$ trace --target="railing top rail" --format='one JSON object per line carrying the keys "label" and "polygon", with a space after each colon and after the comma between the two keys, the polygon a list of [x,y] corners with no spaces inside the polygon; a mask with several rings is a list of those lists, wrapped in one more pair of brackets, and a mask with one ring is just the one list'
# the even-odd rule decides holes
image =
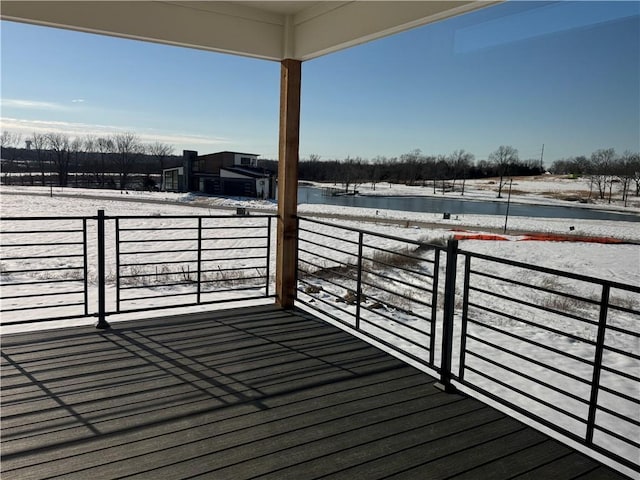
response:
{"label": "railing top rail", "polygon": [[163,215],[107,215],[104,217],[106,220],[111,219],[200,219],[245,219],[268,218],[274,218],[278,216],[274,214],[262,214],[240,215],[233,214],[227,215]]}
{"label": "railing top rail", "polygon": [[440,250],[446,250],[446,247],[440,245],[399,237],[371,231],[358,228],[339,225],[338,224],[309,218],[310,217],[297,216],[298,219],[321,225],[338,228],[356,233],[361,233],[374,236],[381,238],[412,244],[418,246],[428,246]]}
{"label": "railing top rail", "polygon": [[0,216],[0,222],[5,221],[46,221],[59,220],[63,221],[68,220],[76,220],[93,219],[97,219],[97,216],[63,216],[65,217],[57,216],[40,216],[18,217],[14,217]]}
{"label": "railing top rail", "polygon": [[[230,214],[232,215],[105,215],[104,220],[115,219],[196,219],[200,218],[205,219],[220,219],[241,218],[245,219],[268,218],[274,218],[278,216],[274,214],[262,214],[240,215]],[[0,222],[5,221],[26,221],[79,220],[90,219],[95,221],[98,217],[95,215],[90,215],[86,216],[36,216],[22,217],[0,216]]]}
{"label": "railing top rail", "polygon": [[640,286],[625,284],[605,279],[575,273],[536,265],[526,263],[518,261],[505,259],[497,257],[460,249],[457,253],[464,255],[503,264],[540,272],[550,274],[601,285],[608,285],[609,287],[626,290],[636,293],[640,293]]}

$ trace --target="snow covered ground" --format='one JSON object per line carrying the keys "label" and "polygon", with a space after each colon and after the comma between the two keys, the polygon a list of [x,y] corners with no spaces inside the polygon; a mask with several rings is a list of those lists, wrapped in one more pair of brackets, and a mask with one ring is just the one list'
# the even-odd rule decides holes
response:
{"label": "snow covered ground", "polygon": [[[638,243],[617,244],[523,241],[516,235],[507,235],[508,241],[462,240],[459,248],[469,251],[614,281],[626,285],[640,286],[640,223],[631,222],[511,217],[509,221],[509,229],[579,235],[612,237]],[[145,215],[157,219],[167,215],[232,215],[237,207],[247,208],[254,212],[275,212],[274,202],[215,198],[196,195],[159,192],[129,192],[30,187],[1,187],[0,192],[1,216],[6,217],[29,216],[95,216],[98,209],[104,209],[107,215]],[[473,229],[477,231],[502,228],[505,218],[486,215],[461,215],[445,221],[440,214],[420,213],[302,204],[298,206],[300,215],[329,214],[335,216],[334,223],[373,232],[427,243],[438,242],[451,237],[454,229]],[[576,185],[568,181],[543,178],[536,181],[518,180],[518,190],[527,192],[512,196],[512,201],[546,204],[562,202],[556,198],[546,198],[548,191],[572,192]],[[536,329],[519,326],[514,331],[527,338],[552,344],[557,348],[583,358],[593,358],[593,346],[588,342],[572,341],[570,337],[556,336]],[[574,421],[561,416],[556,418],[554,412],[536,402],[513,397],[513,401],[582,434]],[[636,336],[610,334],[607,339],[614,347],[640,355],[640,339]],[[638,397],[638,383],[615,375],[602,378],[612,388],[632,397]],[[608,408],[640,420],[640,415],[635,406],[629,402],[603,394],[602,398]],[[495,198],[494,185],[477,181],[466,183],[465,198]],[[622,435],[639,440],[640,430],[635,426],[601,415],[599,419]],[[640,377],[640,362],[628,357],[615,356],[609,358],[610,366]],[[637,459],[638,450],[601,435],[596,439],[628,458]],[[535,395],[547,397],[551,403],[564,398],[521,379],[511,378],[522,389],[536,388]],[[514,269],[497,263],[491,263],[482,268],[498,276],[519,278]],[[523,306],[494,298],[489,299],[493,308],[521,315]],[[624,313],[614,318],[620,325],[638,333],[638,315]],[[415,187],[396,186],[383,188],[379,184],[374,194],[416,194]],[[590,341],[594,339],[594,331],[581,325],[570,327],[554,319],[554,328],[582,329],[580,335]],[[539,368],[528,373],[534,378],[545,378],[552,383],[567,380]],[[495,289],[505,296],[524,298],[531,293],[503,286]],[[590,391],[578,382],[567,386],[570,392],[582,398],[588,397]],[[544,354],[541,350],[516,341],[520,354],[534,356]],[[40,323],[2,327],[1,333],[44,327]],[[584,418],[586,412],[580,402],[567,402],[566,409]],[[578,377],[590,378],[590,367],[578,364],[570,366]],[[637,311],[640,307],[640,299],[626,294],[624,304]],[[479,378],[477,382],[497,395],[511,395]],[[384,326],[393,328],[409,321],[400,313],[391,313],[397,316],[396,322],[386,322]],[[475,351],[495,358],[495,350],[476,344]],[[496,334],[493,341],[506,346],[514,345],[514,341]],[[609,206],[626,212],[640,212],[637,201],[631,207]],[[113,301],[115,286],[111,282],[108,286],[108,297]],[[92,319],[80,319],[64,323],[94,323]],[[339,244],[326,241],[327,248],[335,250]],[[108,258],[113,258],[114,252],[108,240]],[[577,291],[584,296],[594,296],[594,291]],[[543,360],[551,363],[559,361],[551,355]],[[90,282],[96,275],[91,266],[89,272]],[[416,338],[420,339],[419,326],[413,329]],[[593,310],[586,309],[580,315],[593,315]],[[486,312],[474,312],[481,321]],[[475,333],[481,335],[482,326],[475,326]],[[63,325],[57,322],[45,326],[51,328]],[[133,318],[133,314],[120,316],[122,320]],[[94,264],[94,253],[90,253],[90,265]],[[366,190],[362,186],[358,189],[363,193],[374,193]],[[156,304],[169,300],[158,297]],[[512,327],[508,321],[500,327]],[[381,241],[378,246],[392,246]],[[574,283],[569,288],[582,288]],[[483,294],[477,293],[477,302]],[[212,307],[197,307],[202,310]]]}

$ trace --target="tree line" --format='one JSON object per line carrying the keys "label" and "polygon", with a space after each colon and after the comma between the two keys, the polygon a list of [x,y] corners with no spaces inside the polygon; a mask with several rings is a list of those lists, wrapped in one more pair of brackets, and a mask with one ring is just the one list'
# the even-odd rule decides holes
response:
{"label": "tree line", "polygon": [[610,204],[614,184],[619,184],[622,194],[622,198],[626,205],[629,195],[633,189],[635,196],[640,196],[640,153],[627,151],[618,156],[613,148],[595,150],[590,157],[578,156],[554,161],[549,170],[552,174],[566,174],[584,178],[589,187],[590,197],[595,193],[599,199],[603,200],[607,198]]}
{"label": "tree line", "polygon": [[54,183],[62,187],[69,186],[73,183],[107,188],[127,188],[133,174],[144,175],[142,188],[151,189],[156,185],[150,174],[159,174],[170,160],[173,164],[178,157],[173,155],[173,146],[159,142],[146,144],[134,133],[126,132],[103,136],[89,135],[75,138],[63,133],[54,132],[44,133],[34,133],[24,141],[28,148],[19,148],[22,143],[22,135],[5,131],[0,134],[0,142],[2,161],[3,183],[10,183],[10,174],[15,173],[27,174],[29,184],[49,185]]}
{"label": "tree line", "polygon": [[474,178],[499,177],[499,197],[509,176],[537,175],[545,172],[540,160],[521,160],[515,147],[502,145],[489,155],[488,159],[476,161],[473,154],[464,150],[457,150],[448,155],[425,155],[419,149],[394,157],[378,156],[371,160],[366,160],[358,157],[341,160],[322,160],[319,155],[313,154],[299,162],[299,179],[308,181],[340,183],[345,192],[354,191],[361,183],[372,183],[374,190],[377,183],[386,182],[410,185],[433,185],[434,190],[438,188],[454,189],[458,181],[464,189],[464,180]]}

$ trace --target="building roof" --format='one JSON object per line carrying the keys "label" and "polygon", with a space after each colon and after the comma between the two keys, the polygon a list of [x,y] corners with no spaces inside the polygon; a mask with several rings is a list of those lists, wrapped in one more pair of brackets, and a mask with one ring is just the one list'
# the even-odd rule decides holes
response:
{"label": "building roof", "polygon": [[382,37],[498,3],[503,0],[407,1],[160,1],[26,1],[3,0],[0,18],[10,20],[167,44],[228,53],[279,61],[285,59],[307,60]]}
{"label": "building roof", "polygon": [[213,155],[218,155],[228,153],[236,155],[241,155],[248,156],[257,157],[261,154],[247,153],[231,151],[220,151],[222,152],[217,152],[200,155],[197,156],[201,157]]}

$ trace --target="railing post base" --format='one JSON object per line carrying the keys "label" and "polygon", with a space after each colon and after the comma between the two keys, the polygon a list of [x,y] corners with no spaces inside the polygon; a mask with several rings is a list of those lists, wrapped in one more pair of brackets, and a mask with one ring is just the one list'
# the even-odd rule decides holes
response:
{"label": "railing post base", "polygon": [[435,388],[444,392],[445,393],[459,393],[458,389],[450,383],[446,384],[440,382],[436,382],[434,385]]}
{"label": "railing post base", "polygon": [[106,320],[102,319],[98,321],[98,322],[95,326],[96,329],[106,330],[111,328],[110,324],[109,324]]}

